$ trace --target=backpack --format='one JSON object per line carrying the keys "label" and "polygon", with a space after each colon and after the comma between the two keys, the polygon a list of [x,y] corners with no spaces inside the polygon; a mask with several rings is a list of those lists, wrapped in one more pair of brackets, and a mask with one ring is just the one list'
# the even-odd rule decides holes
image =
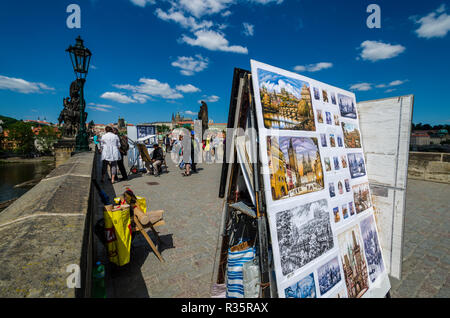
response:
{"label": "backpack", "polygon": [[129,146],[128,141],[126,136],[120,136],[120,149],[121,153],[125,154],[129,149]]}

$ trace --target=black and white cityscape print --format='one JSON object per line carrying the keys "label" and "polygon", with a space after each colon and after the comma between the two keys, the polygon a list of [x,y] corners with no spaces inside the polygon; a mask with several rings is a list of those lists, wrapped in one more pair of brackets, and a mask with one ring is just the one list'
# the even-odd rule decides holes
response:
{"label": "black and white cityscape print", "polygon": [[364,157],[362,153],[349,153],[348,155],[347,153],[350,173],[352,179],[364,176],[366,175],[366,171],[364,161]]}
{"label": "black and white cityscape print", "polygon": [[334,245],[327,200],[323,199],[309,203],[287,210],[276,213],[276,224],[282,274],[285,276],[307,264],[331,249]]}
{"label": "black and white cityscape print", "polygon": [[337,256],[328,262],[318,268],[317,272],[318,274],[318,278],[320,293],[322,296],[326,293],[332,288],[339,282],[341,281],[341,275],[339,263]]}
{"label": "black and white cityscape print", "polygon": [[364,244],[364,249],[367,261],[369,276],[373,283],[379,275],[384,271],[384,267],[383,263],[382,254],[377,234],[375,227],[374,219],[372,215],[361,221],[360,225]]}
{"label": "black and white cityscape print", "polygon": [[338,100],[341,116],[350,118],[355,119],[357,118],[356,109],[353,99],[353,98],[350,97],[342,94],[338,94]]}

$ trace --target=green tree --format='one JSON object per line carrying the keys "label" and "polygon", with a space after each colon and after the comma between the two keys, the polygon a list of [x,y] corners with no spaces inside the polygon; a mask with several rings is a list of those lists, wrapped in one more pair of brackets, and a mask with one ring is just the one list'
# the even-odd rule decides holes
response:
{"label": "green tree", "polygon": [[9,133],[8,131],[8,139],[14,141],[17,146],[15,150],[21,154],[29,154],[35,150],[34,144],[35,136],[31,128],[31,125],[20,121],[18,121],[8,126]]}
{"label": "green tree", "polygon": [[170,131],[170,127],[166,125],[162,124],[164,125],[158,126],[157,127],[157,131],[158,133],[162,133]]}
{"label": "green tree", "polygon": [[48,126],[43,126],[39,132],[38,136],[36,138],[39,149],[38,148],[39,151],[47,154],[52,152],[53,147],[54,143],[58,140],[58,134],[56,130],[52,127]]}

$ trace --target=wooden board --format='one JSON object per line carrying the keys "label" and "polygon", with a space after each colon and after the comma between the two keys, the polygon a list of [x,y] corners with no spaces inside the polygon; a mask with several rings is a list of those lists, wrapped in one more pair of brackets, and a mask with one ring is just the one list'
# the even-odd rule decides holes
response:
{"label": "wooden board", "polygon": [[382,249],[388,273],[393,277],[401,280],[403,231],[406,202],[406,193],[408,160],[413,103],[413,95],[369,101],[359,102],[357,105],[360,117],[360,126],[367,166],[367,173],[370,184]]}

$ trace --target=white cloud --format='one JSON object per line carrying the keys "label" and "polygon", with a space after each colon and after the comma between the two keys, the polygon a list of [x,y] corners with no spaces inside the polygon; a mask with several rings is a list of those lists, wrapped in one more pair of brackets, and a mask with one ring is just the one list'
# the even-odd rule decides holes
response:
{"label": "white cloud", "polygon": [[379,41],[371,41],[367,40],[362,43],[360,47],[358,47],[362,49],[360,56],[363,60],[369,60],[373,62],[380,60],[389,59],[395,57],[404,52],[406,48],[401,45],[394,45],[386,43]]}
{"label": "white cloud", "polygon": [[202,101],[213,103],[213,102],[217,102],[220,98],[218,96],[214,95],[208,96],[204,95],[202,100],[197,101],[200,103]]}
{"label": "white cloud", "polygon": [[391,82],[387,85],[392,86],[396,86],[401,85],[406,82],[406,80],[404,81],[400,80],[396,80]]}
{"label": "white cloud", "polygon": [[253,36],[254,34],[254,25],[244,22],[243,25],[244,29],[243,31],[244,35],[249,36]]}
{"label": "white cloud", "polygon": [[320,63],[311,64],[303,66],[304,65],[298,65],[294,67],[294,70],[298,72],[305,71],[312,72],[316,72],[325,69],[331,68],[333,65],[332,63],[326,62],[318,62]]}
{"label": "white cloud", "polygon": [[98,68],[94,65],[92,64],[90,64],[89,67],[90,68],[95,70],[96,69]]}
{"label": "white cloud", "polygon": [[133,4],[140,7],[144,7],[148,4],[155,4],[155,0],[130,0]]}
{"label": "white cloud", "polygon": [[[155,79],[142,78],[138,80],[142,85],[132,85],[128,84],[122,85],[112,85],[116,88],[130,90],[136,93],[133,97],[140,102],[145,98],[149,99],[150,96],[157,96],[161,97],[165,99],[176,99],[184,97],[174,89],[170,87],[169,83],[162,83]],[[136,94],[141,94],[137,96]],[[145,97],[145,95],[150,95]]]}
{"label": "white cloud", "polygon": [[210,30],[197,30],[194,34],[197,38],[193,38],[183,35],[180,41],[188,44],[192,46],[198,46],[203,47],[209,50],[216,51],[233,52],[235,53],[248,54],[248,49],[245,47],[234,45],[230,46],[228,40],[226,40],[223,33]]}
{"label": "white cloud", "polygon": [[196,57],[188,57],[182,56],[177,58],[177,60],[171,63],[172,66],[177,67],[181,69],[180,72],[181,74],[189,76],[194,75],[194,73],[199,72],[207,68],[209,62],[208,58],[204,58],[200,55],[198,54],[194,56]]}
{"label": "white cloud", "polygon": [[176,89],[185,93],[189,93],[198,92],[200,91],[200,89],[190,84],[186,84],[188,85],[178,85],[177,84]]}
{"label": "white cloud", "polygon": [[0,75],[0,89],[9,90],[13,91],[27,94],[32,93],[42,93],[42,90],[53,91],[56,89],[50,87],[43,83],[37,82],[31,82],[18,78],[9,77]]}
{"label": "white cloud", "polygon": [[186,17],[182,11],[178,11],[173,8],[169,9],[169,11],[165,12],[158,7],[155,12],[157,16],[161,19],[165,21],[172,21],[179,24],[181,26],[192,31],[205,28],[211,28],[214,24],[210,21],[204,21],[198,22],[195,18],[191,17]]}
{"label": "white cloud", "polygon": [[98,104],[90,102],[89,104],[88,102],[88,105],[98,107],[110,109],[115,108],[114,106],[103,104]]}
{"label": "white cloud", "polygon": [[137,101],[130,97],[125,95],[126,94],[115,92],[105,92],[99,97],[106,99],[107,99],[120,103],[128,104],[131,103],[136,103]]}
{"label": "white cloud", "polygon": [[416,22],[415,23],[420,25],[418,29],[414,30],[418,37],[424,38],[445,37],[450,30],[450,16],[445,12],[447,7],[443,3],[439,8],[425,16],[417,20],[415,17],[409,17]]}
{"label": "white cloud", "polygon": [[110,112],[110,110],[105,108],[94,106],[87,106],[87,108],[98,111],[105,112]]}
{"label": "white cloud", "polygon": [[368,83],[357,83],[359,84],[354,84],[349,88],[352,90],[363,91],[367,91],[372,89],[372,84]]}
{"label": "white cloud", "polygon": [[188,115],[194,115],[194,116],[198,115],[198,112],[195,112],[188,110],[183,112]]}
{"label": "white cloud", "polygon": [[[360,83],[351,85],[350,89],[360,91],[367,91],[372,89],[374,85],[375,85],[376,88],[385,88],[402,85],[403,84],[409,80],[394,80],[387,84],[377,84],[377,85],[371,83]],[[396,89],[389,89],[385,92],[390,92]]]}
{"label": "white cloud", "polygon": [[283,3],[284,0],[249,0],[250,2],[254,2],[260,4],[264,4],[262,5],[268,4],[274,2],[277,4],[279,4]]}
{"label": "white cloud", "polygon": [[179,0],[178,3],[179,7],[180,7],[194,16],[199,18],[204,15],[210,15],[218,13],[222,11],[227,8],[230,4],[234,3],[234,0]]}
{"label": "white cloud", "polygon": [[384,92],[387,93],[397,90],[394,88],[392,89],[388,89]]}
{"label": "white cloud", "polygon": [[231,15],[233,13],[229,10],[222,12],[221,15],[222,17],[226,17]]}
{"label": "white cloud", "polygon": [[136,93],[132,95],[135,100],[140,103],[144,103],[148,101],[146,100],[152,100],[152,98],[150,96],[143,94]]}

